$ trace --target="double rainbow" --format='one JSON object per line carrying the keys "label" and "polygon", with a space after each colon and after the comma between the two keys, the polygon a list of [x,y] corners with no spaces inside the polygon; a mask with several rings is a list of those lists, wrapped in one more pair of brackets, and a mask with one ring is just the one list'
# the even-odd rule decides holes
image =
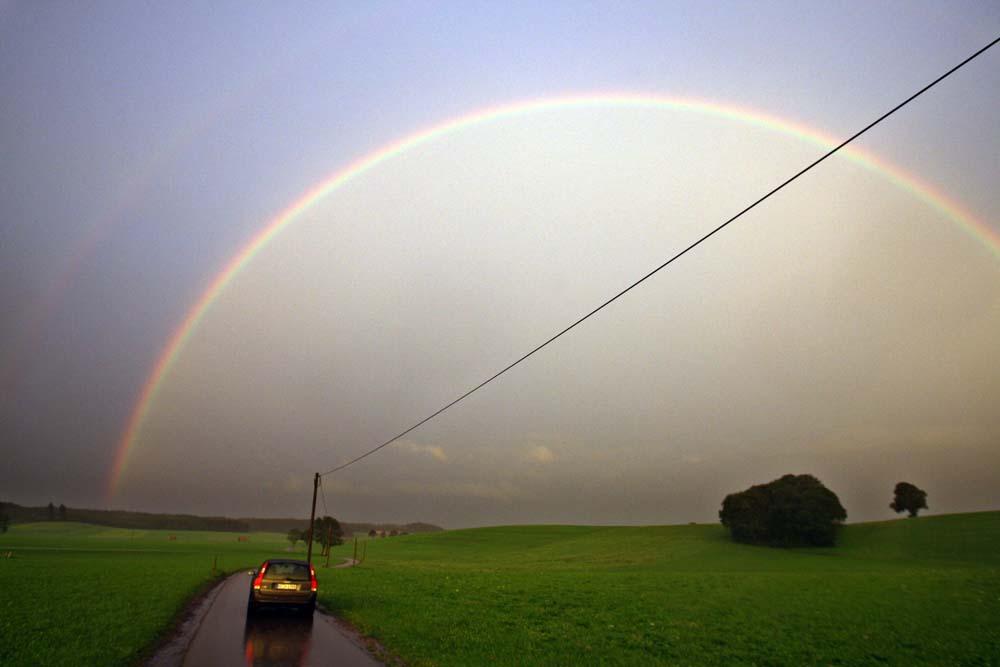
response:
{"label": "double rainbow", "polygon": [[[130,452],[136,447],[141,428],[171,368],[209,308],[238,274],[251,263],[258,253],[304,212],[340,187],[393,158],[454,132],[492,121],[545,111],[587,107],[614,107],[682,110],[718,117],[769,129],[807,141],[828,150],[841,141],[817,130],[753,110],[734,107],[694,98],[679,98],[630,94],[598,94],[537,99],[490,108],[452,119],[401,138],[345,166],[311,188],[276,217],[231,258],[194,303],[161,352],[142,389],[118,446],[107,490],[108,502],[114,498],[127,467]],[[840,152],[855,163],[881,174],[894,184],[938,211],[985,245],[1000,260],[1000,234],[928,184],[856,147],[848,146]]]}

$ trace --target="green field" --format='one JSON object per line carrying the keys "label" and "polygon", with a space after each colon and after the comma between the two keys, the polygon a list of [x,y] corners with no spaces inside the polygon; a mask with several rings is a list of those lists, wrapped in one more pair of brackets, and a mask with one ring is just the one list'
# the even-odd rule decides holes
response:
{"label": "green field", "polygon": [[[187,600],[213,581],[213,564],[224,572],[253,566],[289,546],[278,534],[251,534],[249,543],[237,543],[237,534],[224,532],[130,530],[71,523],[14,524],[8,533],[0,535],[0,665],[125,665],[135,663],[145,649],[164,635]],[[13,550],[14,558],[2,557]]]}
{"label": "green field", "polygon": [[370,541],[363,567],[329,572],[321,589],[321,601],[414,665],[526,664],[849,665],[1000,665],[1000,513],[991,512],[847,526],[837,548],[784,550],[733,544],[720,526],[622,527],[509,527],[470,530]]}
{"label": "green field", "polygon": [[[1000,511],[847,526],[836,549],[782,550],[733,544],[720,526],[620,527],[533,526],[465,530],[368,541],[366,562],[357,569],[318,571],[322,602],[412,665],[541,664],[796,665],[815,664],[1000,665]],[[0,538],[0,555],[13,549],[15,558],[0,560],[0,665],[107,665],[132,663],[167,630],[183,603],[209,582],[214,558],[222,571],[242,569],[283,551],[287,544],[279,534],[252,534],[250,543],[237,543],[235,533],[130,530],[56,522],[16,525]],[[350,554],[351,544],[335,549],[333,561]]]}

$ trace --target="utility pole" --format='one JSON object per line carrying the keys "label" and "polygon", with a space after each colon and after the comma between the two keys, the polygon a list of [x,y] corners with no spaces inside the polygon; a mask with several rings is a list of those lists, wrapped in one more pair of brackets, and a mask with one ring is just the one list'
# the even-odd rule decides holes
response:
{"label": "utility pole", "polygon": [[315,524],[315,515],[317,492],[320,481],[320,475],[317,471],[314,478],[314,485],[309,526],[309,538],[307,550],[307,561],[311,566],[311,557],[313,540],[313,536]]}

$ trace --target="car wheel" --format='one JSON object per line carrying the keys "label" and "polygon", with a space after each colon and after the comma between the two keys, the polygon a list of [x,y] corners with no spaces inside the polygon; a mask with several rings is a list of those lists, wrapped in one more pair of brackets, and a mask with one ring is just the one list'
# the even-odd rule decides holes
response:
{"label": "car wheel", "polygon": [[315,608],[315,599],[301,606],[300,612],[305,616],[312,616],[314,612]]}
{"label": "car wheel", "polygon": [[247,608],[247,615],[253,615],[257,612],[259,605],[254,599],[252,595],[248,597]]}

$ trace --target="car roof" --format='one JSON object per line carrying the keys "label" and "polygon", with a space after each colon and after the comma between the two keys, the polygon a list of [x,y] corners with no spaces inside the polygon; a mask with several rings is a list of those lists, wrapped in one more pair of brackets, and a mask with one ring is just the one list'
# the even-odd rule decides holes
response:
{"label": "car roof", "polygon": [[270,564],[281,563],[288,563],[304,565],[309,565],[309,563],[303,560],[282,558],[272,558],[265,561]]}

